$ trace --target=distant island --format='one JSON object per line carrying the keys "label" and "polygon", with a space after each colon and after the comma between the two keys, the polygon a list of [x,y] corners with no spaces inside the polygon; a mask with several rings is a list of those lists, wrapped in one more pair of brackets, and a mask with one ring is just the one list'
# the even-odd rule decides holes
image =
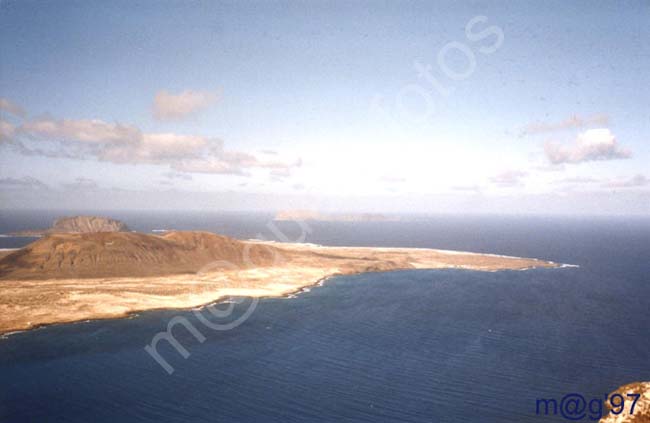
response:
{"label": "distant island", "polygon": [[309,221],[328,221],[351,222],[363,222],[386,221],[398,221],[400,218],[393,216],[387,216],[382,214],[366,213],[352,214],[348,213],[342,214],[337,214],[323,213],[311,210],[289,210],[285,211],[281,211],[276,214],[274,220],[279,221],[290,221],[294,220]]}
{"label": "distant island", "polygon": [[10,236],[23,237],[40,237],[47,234],[60,233],[84,233],[107,232],[125,232],[130,230],[127,225],[117,220],[108,218],[92,216],[74,216],[72,217],[66,217],[55,220],[52,226],[46,229],[34,229],[18,231],[9,233]]}
{"label": "distant island", "polygon": [[[534,259],[429,249],[403,248],[330,247],[307,244],[278,243],[263,241],[243,241],[207,232],[188,232],[170,231],[160,235],[118,231],[126,227],[119,223],[106,226],[95,226],[91,217],[63,227],[82,231],[74,233],[46,232],[44,237],[0,259],[0,333],[28,329],[47,324],[102,318],[122,317],[137,311],[165,308],[189,308],[211,303],[228,296],[283,296],[334,275],[403,269],[424,269],[457,268],[490,271],[509,269],[519,270],[537,267],[555,267],[554,263]],[[112,231],[95,232],[96,227],[107,227]]]}

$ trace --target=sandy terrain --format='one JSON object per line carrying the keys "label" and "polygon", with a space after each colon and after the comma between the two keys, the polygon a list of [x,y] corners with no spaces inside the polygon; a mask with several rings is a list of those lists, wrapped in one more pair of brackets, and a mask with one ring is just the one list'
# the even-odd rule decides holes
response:
{"label": "sandy terrain", "polygon": [[0,333],[29,329],[48,324],[93,319],[122,317],[137,311],[167,308],[189,308],[211,303],[226,296],[282,296],[313,284],[331,275],[402,269],[462,268],[491,271],[505,269],[525,269],[533,267],[548,267],[556,265],[539,260],[425,249],[324,247],[307,244],[284,244],[250,241],[236,241],[248,246],[243,250],[268,249],[274,259],[269,263],[268,256],[261,266],[242,260],[225,267],[221,260],[205,265],[197,272],[164,276],[30,279],[5,277],[0,282]]}
{"label": "sandy terrain", "polygon": [[1,259],[6,256],[18,250],[19,249],[0,249],[0,259]]}

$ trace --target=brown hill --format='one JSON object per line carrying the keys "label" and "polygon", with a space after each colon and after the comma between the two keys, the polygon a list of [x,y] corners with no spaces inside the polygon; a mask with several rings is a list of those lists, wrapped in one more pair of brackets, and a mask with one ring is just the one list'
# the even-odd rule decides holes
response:
{"label": "brown hill", "polygon": [[263,266],[272,264],[274,258],[273,247],[250,244],[227,237],[205,232],[170,232],[160,236],[147,234],[124,232],[96,232],[92,233],[61,233],[51,234],[30,244],[24,248],[6,256],[0,260],[0,279],[37,279],[130,277],[168,275],[173,274],[198,272],[207,266],[212,270],[219,268],[244,268],[250,265]]}

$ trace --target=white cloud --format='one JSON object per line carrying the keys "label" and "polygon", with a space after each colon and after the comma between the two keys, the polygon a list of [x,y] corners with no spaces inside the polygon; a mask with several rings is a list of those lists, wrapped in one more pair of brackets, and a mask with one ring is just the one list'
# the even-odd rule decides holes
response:
{"label": "white cloud", "polygon": [[218,174],[249,175],[245,168],[238,163],[231,162],[220,158],[210,158],[206,159],[184,160],[178,163],[172,164],[172,168],[180,172],[197,173]]}
{"label": "white cloud", "polygon": [[529,174],[524,171],[514,170],[510,170],[498,174],[494,176],[489,178],[491,182],[501,187],[512,187],[521,185],[523,182],[522,180]]}
{"label": "white cloud", "polygon": [[591,129],[579,134],[574,144],[570,145],[563,145],[553,142],[547,142],[544,147],[545,152],[548,159],[552,164],[575,163],[590,161],[622,159],[631,157],[631,152],[619,146],[615,137],[609,129],[604,128],[602,129]]}
{"label": "white cloud", "polygon": [[138,141],[142,135],[139,129],[131,126],[126,126],[119,124],[113,124],[94,119],[92,120],[57,120],[49,118],[42,118],[27,122],[19,127],[20,132],[25,134],[34,139],[54,141],[70,141],[99,144],[106,143],[133,143]]}
{"label": "white cloud", "polygon": [[[290,168],[300,166],[300,161],[290,162],[261,160],[249,153],[225,150],[222,140],[202,136],[171,133],[144,133],[135,127],[95,120],[56,120],[48,117],[27,122],[16,129],[8,127],[10,131],[23,136],[27,143],[13,141],[21,154],[82,159],[94,159],[116,163],[129,163],[166,164],[178,172],[247,175],[252,168],[269,169],[287,173]],[[35,142],[51,147],[46,149],[34,146]]]}
{"label": "white cloud", "polygon": [[50,188],[47,185],[41,181],[33,177],[29,176],[25,176],[20,178],[15,178],[9,177],[0,179],[0,189],[5,190],[28,190],[32,189],[39,190],[46,190]]}
{"label": "white cloud", "polygon": [[192,136],[169,133],[146,133],[141,135],[137,143],[133,144],[129,143],[120,143],[107,145],[99,154],[99,158],[102,160],[120,163],[158,163],[169,160],[181,159],[189,157],[200,157],[204,152],[207,146],[211,143],[216,146],[221,146],[221,140],[212,140],[199,136]]}
{"label": "white cloud", "polygon": [[63,184],[64,188],[71,191],[80,191],[97,190],[99,187],[96,181],[92,179],[83,177],[78,177],[72,182]]}
{"label": "white cloud", "polygon": [[456,185],[451,187],[452,192],[453,191],[466,192],[474,193],[478,193],[482,192],[482,187],[479,185],[475,184],[471,184],[469,185]]}
{"label": "white cloud", "polygon": [[175,95],[163,90],[157,93],[154,99],[153,108],[153,114],[156,119],[163,120],[178,120],[186,117],[206,108],[214,103],[217,98],[215,94],[206,92],[187,90]]}
{"label": "white cloud", "polygon": [[602,186],[609,188],[624,188],[641,187],[646,186],[650,184],[650,180],[646,176],[641,174],[638,174],[629,179],[614,181],[607,182]]}
{"label": "white cloud", "polygon": [[284,181],[284,180],[292,175],[292,171],[291,167],[283,167],[279,168],[273,168],[269,173],[269,174],[271,181],[275,181],[277,182]]}
{"label": "white cloud", "polygon": [[386,184],[398,184],[406,182],[406,178],[397,175],[391,174],[383,174],[383,175],[379,177],[379,181]]}
{"label": "white cloud", "polygon": [[599,182],[600,180],[596,178],[588,177],[582,177],[578,176],[576,177],[568,177],[557,180],[555,183],[562,184],[591,184]]}
{"label": "white cloud", "polygon": [[294,162],[268,161],[263,161],[248,153],[240,152],[225,151],[221,150],[207,159],[202,158],[196,159],[183,160],[172,165],[174,169],[181,172],[198,173],[249,175],[248,170],[255,168],[262,169],[271,169],[270,176],[276,178],[290,176],[292,168],[301,166],[300,159]]}
{"label": "white cloud", "polygon": [[173,180],[184,180],[188,181],[193,179],[191,175],[172,171],[168,171],[164,173],[163,172],[162,176],[168,179]]}
{"label": "white cloud", "polygon": [[18,117],[23,118],[27,115],[24,109],[18,105],[5,98],[0,98],[0,111],[4,111]]}
{"label": "white cloud", "polygon": [[607,125],[609,122],[609,116],[602,114],[595,115],[583,117],[578,115],[574,115],[560,122],[534,122],[530,123],[523,128],[520,135],[532,135],[566,130],[571,129],[583,128],[590,125],[599,126]]}
{"label": "white cloud", "polygon": [[12,139],[15,133],[15,126],[8,122],[1,120],[0,121],[0,142],[3,141],[7,141]]}

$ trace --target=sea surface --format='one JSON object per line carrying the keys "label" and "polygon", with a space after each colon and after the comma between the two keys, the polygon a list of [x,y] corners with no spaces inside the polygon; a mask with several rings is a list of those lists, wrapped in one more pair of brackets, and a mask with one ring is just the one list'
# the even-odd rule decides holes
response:
{"label": "sea surface", "polygon": [[[446,422],[543,422],[566,421],[559,416],[536,416],[536,398],[560,398],[571,392],[598,399],[624,383],[650,379],[650,219],[642,218],[499,217],[489,216],[416,216],[413,221],[309,223],[307,228],[292,222],[272,223],[270,214],[167,213],[90,211],[124,220],[134,230],[203,229],[243,238],[286,239],[331,245],[352,245],[441,248],[540,258],[580,266],[556,269],[486,272],[459,270],[400,271],[336,277],[290,298],[215,305],[225,315],[217,319],[203,310],[145,312],[131,318],[49,326],[0,339],[0,422]],[[50,225],[52,219],[67,212],[0,212],[0,233]],[[168,342],[160,341],[158,351],[173,368],[171,375],[143,348],[172,321],[181,320],[200,333],[203,343],[182,325],[175,325],[172,334],[189,355],[185,359]],[[251,309],[250,317],[230,330],[212,330],[197,320],[197,312],[219,324],[242,316]],[[33,239],[0,237],[0,248],[18,247]]]}

